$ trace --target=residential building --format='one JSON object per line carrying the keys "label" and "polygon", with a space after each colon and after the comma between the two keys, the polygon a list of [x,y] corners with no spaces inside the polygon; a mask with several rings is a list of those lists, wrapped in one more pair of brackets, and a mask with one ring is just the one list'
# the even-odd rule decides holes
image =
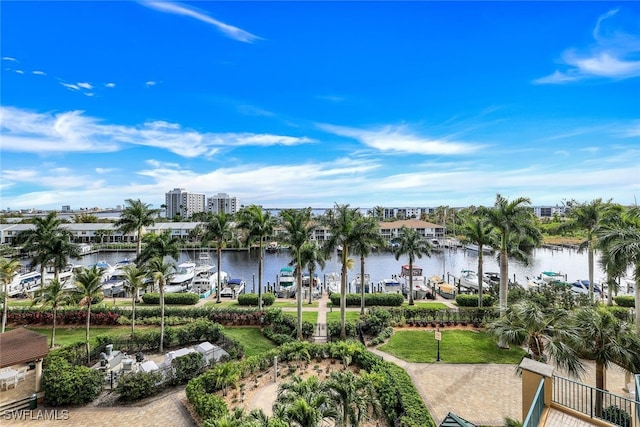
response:
{"label": "residential building", "polygon": [[173,219],[175,216],[179,215],[183,218],[190,218],[195,213],[206,211],[205,198],[205,194],[190,192],[182,188],[176,188],[166,193],[165,197],[166,213],[167,218]]}
{"label": "residential building", "polygon": [[214,214],[222,212],[229,214],[235,214],[240,207],[240,203],[238,197],[232,197],[225,193],[219,193],[207,199],[207,212],[214,213]]}

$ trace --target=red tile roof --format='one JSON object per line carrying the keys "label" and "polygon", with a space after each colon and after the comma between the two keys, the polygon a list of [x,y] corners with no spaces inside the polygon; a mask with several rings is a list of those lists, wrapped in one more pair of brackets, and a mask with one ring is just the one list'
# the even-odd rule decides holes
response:
{"label": "red tile roof", "polygon": [[47,337],[43,335],[25,328],[19,328],[0,334],[0,368],[28,362],[40,359],[47,355],[48,351]]}

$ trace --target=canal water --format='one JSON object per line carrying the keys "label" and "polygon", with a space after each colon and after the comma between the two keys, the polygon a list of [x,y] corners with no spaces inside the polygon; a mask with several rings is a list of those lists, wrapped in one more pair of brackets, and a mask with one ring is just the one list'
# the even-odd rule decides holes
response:
{"label": "canal water", "polygon": [[[529,266],[514,260],[509,261],[509,276],[511,280],[515,279],[520,283],[526,283],[526,277],[538,276],[544,271],[554,271],[566,275],[568,281],[572,282],[578,279],[588,279],[588,267],[587,254],[571,249],[555,250],[543,248],[537,249]],[[459,276],[463,269],[477,270],[477,252],[459,249],[446,249],[442,252],[434,252],[431,257],[423,257],[415,261],[415,266],[422,268],[425,276],[436,275],[440,276],[447,275]],[[248,293],[257,289],[258,261],[257,251],[236,250],[227,250],[222,253],[222,270],[226,272],[233,278],[242,278],[246,280]],[[390,251],[373,252],[366,260],[365,270],[370,276],[372,283],[400,274],[401,266],[408,263],[408,257],[401,257],[398,261]],[[293,257],[285,250],[275,253],[264,253],[263,288],[274,283],[281,268],[287,266]],[[100,261],[105,261],[113,265],[120,260],[135,257],[135,252],[124,251],[122,252],[101,252],[84,256],[79,263],[88,266]],[[317,269],[316,272],[322,280],[325,273],[340,272],[339,258],[335,255],[327,261],[324,269]],[[499,272],[497,254],[484,254],[484,272]],[[190,260],[197,262],[199,250],[181,251],[179,262]],[[360,272],[360,258],[354,255],[354,268],[349,271],[349,282]],[[597,255],[594,276],[596,282],[601,282],[605,275],[597,263]],[[212,262],[216,263],[216,252],[209,252]]]}

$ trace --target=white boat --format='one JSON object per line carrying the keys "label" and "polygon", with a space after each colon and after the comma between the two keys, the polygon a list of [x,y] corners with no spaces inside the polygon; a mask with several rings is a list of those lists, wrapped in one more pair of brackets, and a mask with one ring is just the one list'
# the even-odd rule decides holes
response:
{"label": "white boat", "polygon": [[195,276],[195,262],[187,261],[176,266],[175,271],[171,276],[165,288],[165,292],[171,293],[187,291],[191,286],[191,284]]}
{"label": "white boat", "polygon": [[326,289],[329,295],[333,293],[340,293],[340,275],[337,273],[334,272],[327,274],[325,279],[326,281],[325,286],[326,284]]}
{"label": "white boat", "polygon": [[245,289],[246,283],[243,279],[237,278],[230,278],[227,282],[221,291],[220,294],[221,297],[225,297],[236,298],[240,294],[244,293]]}
{"label": "white boat", "polygon": [[[575,293],[580,294],[584,294],[588,295],[590,290],[590,281],[587,279],[579,279],[571,283],[571,290]],[[602,291],[597,283],[594,283],[594,292],[599,298],[602,294]]]}
{"label": "white boat", "polygon": [[472,289],[477,291],[479,290],[478,283],[478,276],[475,271],[467,270],[462,270],[460,278],[460,285],[468,289]]}
{"label": "white boat", "polygon": [[[423,274],[422,268],[414,265],[411,272],[412,273],[413,295],[414,299],[424,299],[431,294],[428,284],[428,280]],[[410,272],[409,265],[403,265],[401,269],[400,277],[402,288],[402,292],[405,297],[408,297],[411,283],[410,282]]]}
{"label": "white boat", "polygon": [[129,264],[115,263],[122,268],[116,268],[110,276],[106,280],[102,282],[102,290],[104,295],[108,297],[125,296],[125,290],[126,279],[125,277],[124,266]]}
{"label": "white boat", "polygon": [[279,251],[280,247],[279,243],[275,241],[273,241],[268,243],[265,249],[267,253],[274,253]]}
{"label": "white boat", "polygon": [[276,293],[279,298],[288,298],[292,297],[296,295],[296,281],[294,275],[294,269],[291,267],[282,267],[277,278],[276,289]]}
{"label": "white boat", "polygon": [[378,282],[378,291],[384,293],[401,293],[401,285],[397,278],[389,278],[387,279],[383,279]]}
{"label": "white boat", "polygon": [[546,282],[539,277],[531,277],[527,276],[526,278],[527,282],[527,289],[539,290],[539,289],[547,284],[547,282]]}
{"label": "white boat", "polygon": [[361,293],[361,285],[364,284],[364,293],[372,293],[371,286],[370,275],[367,273],[365,273],[364,282],[360,279],[362,278],[359,272],[354,279],[349,283],[349,293]]}
{"label": "white boat", "polygon": [[106,280],[112,275],[115,270],[115,268],[111,265],[105,261],[98,261],[97,263],[89,267],[97,266],[96,267],[102,270],[102,283]]}
{"label": "white boat", "polygon": [[547,271],[543,271],[540,277],[543,281],[547,283],[558,282],[562,282],[566,281],[566,276],[558,272]]}
{"label": "white boat", "polygon": [[[468,244],[464,247],[466,251],[475,252],[479,252],[479,246],[474,244]],[[490,254],[494,253],[494,251],[491,247],[485,246],[483,246],[482,250],[483,254]]]}
{"label": "white boat", "polygon": [[41,276],[40,272],[34,271],[26,272],[16,275],[8,287],[7,295],[10,297],[25,295],[29,293],[33,293],[40,289],[41,283]]}
{"label": "white boat", "polygon": [[304,298],[308,299],[310,282],[312,283],[311,287],[312,297],[315,298],[319,298],[321,293],[320,291],[321,283],[318,273],[314,273],[313,279],[312,281],[310,275],[307,271],[302,277],[302,282],[303,300]]}
{"label": "white boat", "polygon": [[215,266],[208,252],[206,251],[201,251],[198,256],[197,262],[195,268],[195,276],[209,276],[214,273]]}
{"label": "white boat", "polygon": [[[69,262],[62,270],[58,272],[58,279],[60,283],[64,285],[70,282],[73,283],[73,277],[76,271],[83,267],[80,265],[76,265]],[[48,266],[45,272],[44,281],[45,286],[49,284],[55,277],[55,270],[52,266]]]}

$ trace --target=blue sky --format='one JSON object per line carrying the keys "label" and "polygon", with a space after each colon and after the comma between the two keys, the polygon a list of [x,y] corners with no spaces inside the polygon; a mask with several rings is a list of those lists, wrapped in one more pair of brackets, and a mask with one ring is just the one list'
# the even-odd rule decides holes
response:
{"label": "blue sky", "polygon": [[632,2],[191,2],[77,1],[61,2],[1,2],[0,161],[0,209],[112,207],[136,197],[157,207],[164,202],[164,193],[176,187],[212,195],[221,191],[239,197],[242,204],[256,203],[268,207],[328,207],[341,202],[361,207],[384,206],[492,205],[497,192],[509,198],[528,196],[534,205],[555,205],[567,200],[587,201],[599,197],[630,205],[640,193],[640,3]]}

